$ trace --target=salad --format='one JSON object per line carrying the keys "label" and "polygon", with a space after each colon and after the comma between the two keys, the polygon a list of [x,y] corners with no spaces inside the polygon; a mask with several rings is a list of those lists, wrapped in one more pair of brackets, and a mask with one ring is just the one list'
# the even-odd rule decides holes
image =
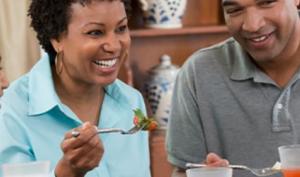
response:
{"label": "salad", "polygon": [[158,123],[153,119],[155,118],[147,117],[145,116],[143,112],[139,109],[134,109],[136,110],[133,110],[135,115],[133,121],[134,125],[139,126],[137,127],[145,126],[141,129],[147,131],[151,131],[157,128],[158,127]]}

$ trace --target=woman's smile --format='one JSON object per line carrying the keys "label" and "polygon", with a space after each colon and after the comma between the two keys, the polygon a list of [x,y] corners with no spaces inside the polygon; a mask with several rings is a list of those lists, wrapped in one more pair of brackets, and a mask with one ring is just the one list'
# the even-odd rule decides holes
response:
{"label": "woman's smile", "polygon": [[117,62],[117,57],[114,57],[116,58],[101,60],[93,60],[93,64],[94,63],[99,66],[101,67],[99,68],[109,68],[114,66]]}
{"label": "woman's smile", "polygon": [[94,67],[97,73],[99,73],[104,74],[102,73],[109,74],[113,73],[117,70],[117,66],[119,59],[119,57],[111,57],[113,58],[101,59],[96,59],[92,61]]}

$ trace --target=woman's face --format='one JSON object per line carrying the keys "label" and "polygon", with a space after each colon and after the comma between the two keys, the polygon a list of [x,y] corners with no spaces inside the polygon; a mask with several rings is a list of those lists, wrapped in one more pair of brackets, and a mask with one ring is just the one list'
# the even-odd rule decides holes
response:
{"label": "woman's face", "polygon": [[61,36],[58,40],[52,41],[55,49],[63,52],[62,63],[63,67],[60,76],[62,78],[66,78],[65,80],[81,84],[105,86],[113,82],[117,77],[120,68],[128,52],[130,44],[130,37],[128,29],[128,23],[124,5],[120,0],[116,0],[112,1],[93,1],[89,4],[83,6],[79,3],[74,3],[71,7],[71,16],[67,32]]}

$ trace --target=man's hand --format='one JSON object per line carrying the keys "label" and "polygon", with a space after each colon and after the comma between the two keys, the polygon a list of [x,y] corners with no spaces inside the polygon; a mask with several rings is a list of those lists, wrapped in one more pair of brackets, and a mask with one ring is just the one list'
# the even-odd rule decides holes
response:
{"label": "man's hand", "polygon": [[[214,153],[209,153],[206,157],[206,159],[204,163],[205,164],[212,167],[227,167],[229,165],[229,161],[225,159],[222,159],[221,157]],[[172,177],[186,177],[186,175],[185,170],[177,167],[174,167],[173,170]]]}
{"label": "man's hand", "polygon": [[96,127],[87,121],[83,126],[75,129],[81,134],[77,137],[72,137],[72,131],[70,131],[65,134],[65,138],[61,144],[61,148],[64,154],[60,161],[58,163],[55,170],[56,177],[83,177],[89,171],[97,167],[104,153],[104,149],[102,143],[100,139],[97,135]]}
{"label": "man's hand", "polygon": [[225,159],[222,159],[221,157],[214,153],[210,153],[206,156],[206,160],[205,162],[208,166],[219,167],[227,167],[229,165],[229,161]]}

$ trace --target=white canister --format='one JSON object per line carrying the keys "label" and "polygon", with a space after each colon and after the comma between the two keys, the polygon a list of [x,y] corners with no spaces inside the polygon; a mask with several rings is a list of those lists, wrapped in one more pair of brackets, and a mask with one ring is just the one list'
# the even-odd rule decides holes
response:
{"label": "white canister", "polygon": [[149,71],[148,78],[144,86],[144,93],[147,100],[151,109],[151,111],[156,120],[158,121],[160,129],[166,129],[168,121],[170,117],[171,102],[176,76],[179,70],[178,66],[172,64],[170,56],[164,54],[160,59],[160,64],[154,67]]}

